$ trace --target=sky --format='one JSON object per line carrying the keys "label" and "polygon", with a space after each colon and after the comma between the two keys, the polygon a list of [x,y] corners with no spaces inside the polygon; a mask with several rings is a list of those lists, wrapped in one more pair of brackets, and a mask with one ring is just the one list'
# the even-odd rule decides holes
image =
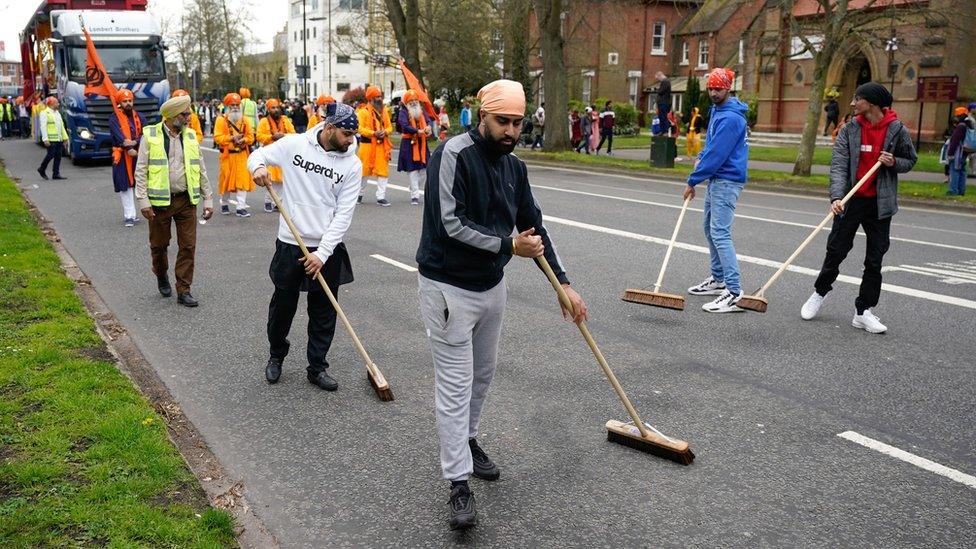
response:
{"label": "sky", "polygon": [[[228,12],[238,11],[246,2],[251,5],[249,26],[256,40],[250,44],[248,53],[271,50],[274,34],[285,25],[288,15],[288,0],[226,0]],[[19,34],[23,29],[34,10],[41,4],[41,0],[0,0],[0,11],[3,15],[0,19],[0,40],[5,44],[5,59],[20,61]],[[175,22],[185,3],[191,0],[149,0],[149,12],[156,14],[164,14],[173,17]]]}

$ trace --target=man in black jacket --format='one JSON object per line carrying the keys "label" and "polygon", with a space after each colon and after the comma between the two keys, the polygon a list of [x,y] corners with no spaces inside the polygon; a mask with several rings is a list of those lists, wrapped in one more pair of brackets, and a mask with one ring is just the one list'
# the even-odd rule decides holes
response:
{"label": "man in black jacket", "polygon": [[451,482],[450,521],[451,529],[468,528],[477,523],[474,499],[467,482],[470,475],[487,480],[496,480],[501,473],[476,442],[478,427],[484,401],[494,372],[506,298],[504,267],[515,256],[530,258],[544,256],[571,299],[574,311],[562,310],[565,317],[578,321],[588,318],[586,305],[570,285],[530,188],[524,163],[513,155],[525,110],[525,97],[521,83],[500,79],[485,86],[478,94],[481,104],[479,127],[448,140],[433,153],[429,164],[421,241],[418,250],[420,307],[435,365],[435,404],[443,477]]}
{"label": "man in black jacket", "polygon": [[656,135],[667,135],[670,128],[670,122],[667,115],[670,111],[672,99],[672,90],[670,81],[663,72],[659,71],[654,75],[659,83],[656,95],[656,103],[658,122],[658,127]]}

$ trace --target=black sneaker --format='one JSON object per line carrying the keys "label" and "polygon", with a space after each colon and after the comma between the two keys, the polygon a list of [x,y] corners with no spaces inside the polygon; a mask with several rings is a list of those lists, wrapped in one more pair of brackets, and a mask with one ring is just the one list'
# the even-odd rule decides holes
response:
{"label": "black sneaker", "polygon": [[178,296],[178,300],[177,300],[179,304],[187,307],[197,307],[199,303],[188,291],[184,293],[179,293]]}
{"label": "black sneaker", "polygon": [[270,357],[266,366],[266,381],[271,384],[277,383],[280,377],[282,369],[282,360],[274,357]]}
{"label": "black sneaker", "polygon": [[479,446],[476,439],[469,439],[469,445],[471,452],[473,464],[473,475],[477,478],[490,481],[497,480],[501,474],[499,469]]}
{"label": "black sneaker", "polygon": [[264,205],[264,211],[267,213],[273,213],[274,211],[273,207],[273,203],[269,202],[265,202]]}
{"label": "black sneaker", "polygon": [[384,198],[385,199],[379,199],[375,202],[379,205],[383,207],[387,207],[392,206],[390,202]]}
{"label": "black sneaker", "polygon": [[223,215],[230,215],[229,205],[223,203],[220,207],[220,214]]}
{"label": "black sneaker", "polygon": [[449,505],[450,509],[450,519],[449,523],[452,530],[465,529],[475,526],[477,523],[477,515],[474,496],[466,482],[460,482],[452,485]]}

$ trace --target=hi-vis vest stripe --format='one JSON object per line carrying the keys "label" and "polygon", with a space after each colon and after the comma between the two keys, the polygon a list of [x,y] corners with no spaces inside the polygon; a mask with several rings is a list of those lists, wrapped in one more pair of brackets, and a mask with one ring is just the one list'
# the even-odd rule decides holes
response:
{"label": "hi-vis vest stripe", "polygon": [[[171,199],[169,177],[169,164],[168,155],[165,149],[162,122],[144,128],[143,135],[147,142],[148,148],[148,157],[147,196],[152,206],[170,206]],[[199,145],[192,131],[185,129],[181,133],[183,148],[184,166],[187,185],[187,191],[191,204],[196,205],[200,199],[200,158]]]}

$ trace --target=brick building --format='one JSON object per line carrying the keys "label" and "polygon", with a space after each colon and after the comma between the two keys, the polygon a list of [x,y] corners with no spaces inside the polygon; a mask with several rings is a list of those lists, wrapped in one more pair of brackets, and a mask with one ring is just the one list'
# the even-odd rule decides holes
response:
{"label": "brick building", "polygon": [[[658,70],[670,75],[676,44],[672,33],[700,4],[702,0],[664,1],[605,1],[590,0],[570,3],[562,18],[565,60],[570,99],[589,103],[603,97],[619,102],[629,102],[645,113],[654,100],[651,88],[657,84],[654,75]],[[529,52],[529,64],[533,81],[533,101],[537,104],[544,100],[542,60],[540,51],[537,46]],[[538,44],[535,16],[530,14],[530,44]]]}
{"label": "brick building", "polygon": [[0,41],[0,95],[9,96],[17,96],[23,94],[23,75],[20,61],[7,59],[4,41]]}
{"label": "brick building", "polygon": [[[955,105],[976,99],[976,48],[971,47],[976,21],[976,1],[972,0],[878,0],[873,4],[874,20],[857,33],[846,38],[826,73],[826,89],[836,87],[840,93],[839,101],[844,113],[856,86],[870,80],[879,81],[892,89],[894,100],[893,109],[916,136],[921,119],[921,140],[939,141],[948,121],[953,104],[949,102],[926,103],[919,118],[920,104],[916,98],[919,77],[958,76],[959,99]],[[814,75],[814,63],[809,52],[798,53],[804,48],[798,38],[790,35],[787,16],[775,2],[769,1],[746,34],[744,89],[758,97],[758,120],[755,129],[763,131],[799,133],[802,129]],[[817,2],[804,0],[794,4],[792,16],[817,24]],[[895,36],[897,48],[892,51],[888,47],[891,36]],[[866,0],[852,0],[850,6],[856,8],[864,4]],[[825,121],[821,112],[820,129]]]}

